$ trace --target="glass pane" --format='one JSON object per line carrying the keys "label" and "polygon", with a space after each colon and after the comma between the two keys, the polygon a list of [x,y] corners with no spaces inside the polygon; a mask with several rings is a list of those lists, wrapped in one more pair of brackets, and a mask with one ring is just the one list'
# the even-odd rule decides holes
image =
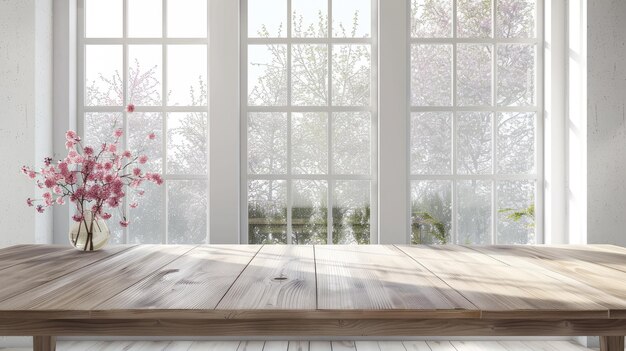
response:
{"label": "glass pane", "polygon": [[207,0],[168,0],[167,5],[167,36],[171,38],[207,38]]}
{"label": "glass pane", "polygon": [[302,106],[318,106],[327,104],[328,88],[328,47],[325,45],[302,45],[292,45],[292,75],[291,79],[292,89],[292,104]]}
{"label": "glass pane", "polygon": [[113,209],[109,209],[109,213],[113,216],[107,221],[107,227],[109,228],[111,236],[109,240],[109,244],[124,244],[124,228],[119,224],[122,219],[122,212],[120,208]]}
{"label": "glass pane", "polygon": [[332,54],[333,58],[332,104],[336,106],[365,106],[370,105],[370,84],[371,80],[370,71],[371,64],[370,57],[370,45],[333,45],[333,50]]}
{"label": "glass pane", "polygon": [[86,45],[85,70],[85,106],[120,106],[123,104],[122,61],[122,45]]}
{"label": "glass pane", "polygon": [[457,89],[458,105],[473,106],[491,105],[492,101],[492,54],[493,46],[480,44],[459,44],[457,51]]}
{"label": "glass pane", "polygon": [[497,125],[497,150],[498,172],[506,174],[526,174],[535,172],[535,125],[536,113],[511,112],[509,113],[499,113]]}
{"label": "glass pane", "polygon": [[365,112],[343,112],[343,113],[333,113],[333,170],[335,174],[353,174],[370,175],[371,141],[371,117],[369,113]]}
{"label": "glass pane", "polygon": [[438,180],[427,180],[423,181],[411,181],[411,244],[443,244],[450,243],[451,217],[451,182]]}
{"label": "glass pane", "polygon": [[458,210],[457,220],[458,244],[472,244],[483,245],[491,243],[491,181],[469,180],[467,181],[457,181],[457,188]]}
{"label": "glass pane", "polygon": [[327,173],[328,152],[327,135],[327,113],[292,113],[292,136],[291,140],[292,146],[292,172],[296,174],[323,174]]}
{"label": "glass pane", "polygon": [[411,104],[414,106],[450,106],[452,95],[452,45],[411,45]]}
{"label": "glass pane", "polygon": [[452,36],[452,0],[413,0],[411,3],[411,36],[418,38],[446,38]]}
{"label": "glass pane", "polygon": [[535,32],[536,0],[498,0],[497,5],[497,12],[496,16],[497,22],[497,34],[499,38],[535,38]]}
{"label": "glass pane", "polygon": [[333,244],[370,244],[370,183],[369,181],[337,181],[335,184],[332,216],[333,218]]}
{"label": "glass pane", "polygon": [[491,113],[485,112],[466,112],[458,114],[457,128],[458,134],[457,159],[457,170],[459,174],[487,174],[491,173],[492,167],[492,144]]}
{"label": "glass pane", "polygon": [[498,219],[497,244],[536,244],[535,227],[535,207],[534,203],[535,181],[503,181],[498,183],[497,187],[498,195]]}
{"label": "glass pane", "polygon": [[357,37],[362,38],[371,36],[371,0],[332,0],[332,27],[333,37]]}
{"label": "glass pane", "polygon": [[423,113],[411,113],[411,134],[410,138],[411,148],[411,174],[428,174],[439,175],[451,173],[452,137],[452,113],[448,112],[427,112]]}
{"label": "glass pane", "polygon": [[113,135],[115,129],[123,127],[123,118],[121,113],[85,113],[84,120],[84,135],[82,136],[84,139],[84,146],[90,146],[94,148],[94,150],[100,150],[103,143],[111,143],[115,139]]}
{"label": "glass pane", "polygon": [[287,244],[287,216],[286,193],[286,181],[282,180],[253,180],[248,182],[248,235],[250,244]]}
{"label": "glass pane", "polygon": [[205,180],[167,180],[168,190],[168,244],[200,244],[207,243],[207,214],[208,182]]}
{"label": "glass pane", "polygon": [[[148,156],[148,161],[144,168],[152,172],[162,173],[162,113],[148,112],[150,113],[133,113],[128,115],[128,120],[129,136],[128,140],[131,152],[135,153],[135,155],[144,155]],[[154,133],[156,137],[154,140],[148,139],[149,133]]]}
{"label": "glass pane", "polygon": [[136,192],[131,192],[129,195],[130,204],[136,203],[138,207],[129,209],[130,225],[128,226],[129,238],[128,244],[158,244],[163,243],[164,234],[163,221],[164,211],[163,196],[164,194],[160,186],[152,184],[147,184],[140,189],[146,192],[142,195]]}
{"label": "glass pane", "polygon": [[248,172],[251,174],[285,174],[287,171],[287,113],[248,113]]}
{"label": "glass pane", "polygon": [[188,112],[190,113],[168,113],[167,126],[167,171],[171,174],[194,174],[198,175],[207,173],[208,147],[208,122],[207,113]]}
{"label": "glass pane", "polygon": [[162,36],[162,1],[158,0],[128,0],[128,33],[129,37],[144,38],[156,38]]}
{"label": "glass pane", "polygon": [[168,92],[167,101],[169,106],[207,106],[207,45],[168,45],[168,69],[167,73],[168,85]]}
{"label": "glass pane", "polygon": [[535,45],[526,45],[512,44],[510,45],[498,45],[498,51],[497,68],[498,72],[497,76],[498,80],[497,86],[498,94],[498,105],[503,106],[531,106],[535,104]]}
{"label": "glass pane", "polygon": [[128,102],[138,106],[158,106],[162,105],[162,61],[162,46],[158,45],[129,45],[128,50],[129,60],[128,83],[127,81],[128,91]]}
{"label": "glass pane", "polygon": [[327,21],[328,15],[328,0],[292,0],[292,37],[328,37],[328,25]]}
{"label": "glass pane", "polygon": [[458,36],[462,38],[488,38],[492,36],[491,0],[458,0],[457,5],[457,21],[458,19],[457,30]]}
{"label": "glass pane", "polygon": [[292,220],[292,244],[327,244],[327,182],[314,180],[294,180],[293,185]]}
{"label": "glass pane", "polygon": [[260,37],[265,38],[285,37],[287,29],[287,0],[248,0],[247,4],[248,8],[247,14],[248,16],[248,36],[252,38]]}
{"label": "glass pane", "polygon": [[287,104],[287,45],[248,45],[248,104],[259,106],[283,106]]}
{"label": "glass pane", "polygon": [[123,5],[122,0],[85,0],[85,36],[88,38],[118,38],[122,37],[123,31]]}

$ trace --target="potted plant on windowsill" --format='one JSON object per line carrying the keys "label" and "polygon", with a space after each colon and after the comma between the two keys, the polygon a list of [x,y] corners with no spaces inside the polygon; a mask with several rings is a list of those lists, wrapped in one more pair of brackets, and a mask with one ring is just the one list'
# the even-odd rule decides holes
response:
{"label": "potted plant on windowsill", "polygon": [[[129,222],[122,209],[123,199],[129,190],[140,196],[144,195],[143,185],[148,182],[160,185],[164,182],[159,173],[145,173],[141,166],[147,163],[149,157],[140,153],[135,154],[128,150],[120,151],[120,142],[124,130],[113,127],[113,142],[100,144],[97,148],[83,144],[81,139],[72,129],[66,133],[66,146],[68,153],[65,158],[55,163],[49,158],[44,159],[44,167],[37,171],[26,166],[22,166],[22,172],[35,181],[42,194],[40,199],[27,198],[27,204],[41,213],[55,204],[62,205],[68,200],[75,208],[75,214],[71,217],[75,222],[69,233],[70,242],[75,248],[85,251],[95,251],[105,246],[109,239],[110,233],[105,221],[112,217],[111,212],[117,210],[121,212],[120,226],[127,227]],[[153,132],[146,136],[147,143],[157,138]],[[134,201],[128,207],[135,208],[139,205]]]}

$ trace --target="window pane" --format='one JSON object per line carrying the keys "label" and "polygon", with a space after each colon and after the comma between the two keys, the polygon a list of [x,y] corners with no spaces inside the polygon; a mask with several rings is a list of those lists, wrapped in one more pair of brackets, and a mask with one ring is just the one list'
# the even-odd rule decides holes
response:
{"label": "window pane", "polygon": [[457,30],[458,36],[462,38],[488,38],[492,36],[491,0],[457,0],[457,21],[458,19]]}
{"label": "window pane", "polygon": [[173,106],[181,105],[184,106],[207,106],[207,45],[170,45],[167,47],[168,53],[168,68],[167,73],[168,85],[168,105]]}
{"label": "window pane", "polygon": [[493,46],[480,44],[458,44],[457,55],[457,90],[458,104],[465,106],[476,106],[491,105],[492,101],[492,54]]}
{"label": "window pane", "polygon": [[457,169],[459,174],[487,174],[491,173],[492,167],[492,141],[491,118],[492,114],[487,112],[465,112],[458,114],[458,126]]}
{"label": "window pane", "polygon": [[525,45],[513,44],[511,45],[498,45],[498,52],[497,66],[498,72],[497,76],[498,80],[497,88],[498,90],[498,105],[505,106],[529,106],[535,104],[535,45]]}
{"label": "window pane", "polygon": [[418,38],[446,38],[452,36],[452,0],[411,0],[411,36]]}
{"label": "window pane", "polygon": [[536,113],[509,112],[511,113],[499,113],[497,128],[498,133],[497,140],[497,150],[498,172],[506,174],[526,174],[535,172],[535,125]]}
{"label": "window pane", "polygon": [[410,139],[411,147],[411,174],[425,174],[442,175],[451,173],[452,137],[452,113],[448,112],[428,112],[424,113],[411,113],[411,135]]}
{"label": "window pane", "polygon": [[248,172],[251,174],[285,174],[287,171],[287,113],[250,113],[248,116]]}
{"label": "window pane", "polygon": [[207,38],[207,0],[168,0],[167,5],[167,35],[171,38]]}
{"label": "window pane", "polygon": [[303,45],[292,45],[292,75],[291,79],[292,89],[292,104],[302,106],[318,106],[327,104],[328,90],[328,47],[325,45]]}
{"label": "window pane", "polygon": [[498,221],[497,244],[536,244],[535,227],[535,207],[534,203],[535,181],[503,181],[498,183]]}
{"label": "window pane", "polygon": [[128,50],[129,60],[128,83],[128,102],[138,106],[160,106],[162,103],[161,97],[162,93],[162,45],[129,45]]}
{"label": "window pane", "polygon": [[248,104],[259,106],[283,106],[287,104],[287,45],[248,45]]}
{"label": "window pane", "polygon": [[168,244],[201,244],[207,242],[207,214],[208,182],[205,180],[167,180],[168,192]]}
{"label": "window pane", "polygon": [[128,0],[128,33],[129,37],[144,38],[156,38],[162,36],[162,1],[158,0]]}
{"label": "window pane", "polygon": [[293,185],[292,220],[292,244],[326,244],[327,240],[327,182],[314,180],[294,180]]}
{"label": "window pane", "polygon": [[85,113],[84,120],[84,146],[92,146],[96,150],[100,150],[103,143],[110,143],[114,141],[114,137],[113,134],[114,130],[123,126],[123,118],[121,113]]}
{"label": "window pane", "polygon": [[328,0],[292,0],[292,37],[327,37],[328,35],[327,21],[328,15]]}
{"label": "window pane", "polygon": [[130,204],[137,203],[138,207],[129,209],[130,223],[128,227],[129,236],[128,243],[133,244],[158,244],[163,243],[164,234],[163,221],[164,212],[163,193],[161,187],[152,184],[148,184],[140,189],[146,192],[142,195],[132,191],[129,197]]}
{"label": "window pane", "polygon": [[[128,122],[128,141],[131,151],[137,154],[142,154],[148,156],[148,161],[144,168],[152,172],[162,173],[162,113],[135,113],[129,114],[127,118]],[[156,137],[153,141],[147,138],[150,133],[155,133]]]}
{"label": "window pane", "polygon": [[120,106],[123,104],[122,61],[122,45],[86,45],[85,70],[85,106]]}
{"label": "window pane", "polygon": [[370,181],[337,181],[335,184],[332,216],[333,220],[333,244],[370,244]]}
{"label": "window pane", "polygon": [[457,188],[458,210],[457,220],[458,244],[473,244],[482,245],[491,243],[491,181],[469,180],[467,181],[457,181]]}
{"label": "window pane", "polygon": [[370,70],[371,65],[370,56],[370,45],[333,45],[333,60],[332,64],[333,70],[332,104],[336,106],[365,106],[370,105],[370,81],[371,83]]}
{"label": "window pane", "polygon": [[249,243],[254,244],[287,244],[287,216],[286,193],[286,182],[283,180],[253,180],[248,182],[248,227]]}
{"label": "window pane", "polygon": [[497,0],[497,12],[496,16],[497,22],[497,34],[499,38],[535,38],[535,28],[536,0]]}
{"label": "window pane", "polygon": [[429,180],[425,181],[411,181],[411,244],[445,244],[450,242],[451,216],[451,182],[439,180]]}
{"label": "window pane", "polygon": [[208,122],[207,113],[189,112],[191,113],[169,113],[167,118],[167,171],[171,174],[192,174],[199,175],[207,173],[208,127]]}
{"label": "window pane", "polygon": [[122,0],[85,0],[85,36],[88,38],[118,38],[122,37],[123,29],[123,12]]}
{"label": "window pane", "polygon": [[452,102],[452,45],[411,45],[411,104],[414,106],[450,106]]}
{"label": "window pane", "polygon": [[124,228],[119,224],[122,219],[120,210],[114,209],[116,210],[111,210],[110,214],[113,216],[110,219],[106,221],[107,227],[109,228],[111,236],[110,235],[109,244],[124,244]]}
{"label": "window pane", "polygon": [[333,37],[360,37],[358,38],[370,37],[371,33],[371,0],[332,0],[332,25]]}
{"label": "window pane", "polygon": [[353,174],[370,175],[371,139],[371,117],[369,113],[365,112],[344,112],[333,114],[333,170],[335,174]]}
{"label": "window pane", "polygon": [[323,174],[327,173],[328,152],[327,135],[327,121],[328,117],[326,113],[292,113],[292,172],[296,174]]}
{"label": "window pane", "polygon": [[259,37],[268,37],[272,38],[279,37],[285,37],[287,29],[287,0],[248,0],[248,9],[247,13],[248,17],[248,36],[252,38]]}

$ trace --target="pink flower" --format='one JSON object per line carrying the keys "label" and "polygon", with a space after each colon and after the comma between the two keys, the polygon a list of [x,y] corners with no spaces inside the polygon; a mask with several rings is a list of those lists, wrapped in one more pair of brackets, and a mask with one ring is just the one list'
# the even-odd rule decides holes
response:
{"label": "pink flower", "polygon": [[36,212],[43,213],[44,213],[45,209],[44,209],[43,205],[37,205],[36,210],[38,211]]}
{"label": "pink flower", "polygon": [[140,164],[143,164],[147,163],[148,159],[148,156],[144,155],[140,155],[142,156],[139,156],[138,160]]}
{"label": "pink flower", "polygon": [[59,195],[63,193],[62,188],[60,186],[56,185],[55,187],[54,185],[53,192],[58,195]]}
{"label": "pink flower", "polygon": [[31,170],[31,171],[28,172],[28,174],[29,178],[34,179],[35,179],[36,176],[36,172],[35,172]]}
{"label": "pink flower", "polygon": [[66,140],[70,141],[68,140],[74,141],[77,137],[77,136],[76,132],[72,130],[68,130],[66,133]]}
{"label": "pink flower", "polygon": [[116,138],[120,138],[123,134],[123,130],[120,128],[119,128],[114,131],[114,135]]}
{"label": "pink flower", "polygon": [[153,132],[152,132],[148,134],[148,139],[151,140],[155,140],[156,138],[156,134]]}
{"label": "pink flower", "polygon": [[114,153],[117,151],[117,147],[116,144],[111,144],[110,146],[109,144],[108,150],[109,152]]}
{"label": "pink flower", "polygon": [[123,152],[122,155],[122,156],[126,158],[130,158],[132,155],[132,153],[128,150],[127,150]]}
{"label": "pink flower", "polygon": [[138,190],[137,193],[139,196],[143,196],[145,193],[145,191],[143,190]]}
{"label": "pink flower", "polygon": [[50,166],[51,162],[52,162],[52,158],[48,157],[47,157],[45,158],[44,159],[44,163],[46,167]]}
{"label": "pink flower", "polygon": [[136,176],[140,176],[141,174],[141,169],[139,168],[134,168],[133,171],[133,175]]}
{"label": "pink flower", "polygon": [[146,179],[155,183],[160,186],[163,182],[163,180],[160,174],[154,173],[146,173],[145,175]]}
{"label": "pink flower", "polygon": [[45,181],[44,182],[44,186],[45,184],[46,188],[52,188],[56,185],[56,181],[55,177],[46,177]]}
{"label": "pink flower", "polygon": [[133,113],[135,110],[135,105],[133,104],[128,104],[126,108],[126,111],[130,113]]}
{"label": "pink flower", "polygon": [[138,206],[138,203],[136,202],[132,202],[134,203],[129,204],[129,207],[134,209],[135,208],[139,207]]}
{"label": "pink flower", "polygon": [[67,149],[71,149],[74,148],[74,147],[76,143],[74,141],[70,140],[66,141],[65,145]]}
{"label": "pink flower", "polygon": [[125,227],[123,228],[128,227],[129,223],[128,221],[124,220],[123,220],[119,222],[120,226]]}
{"label": "pink flower", "polygon": [[76,222],[81,222],[83,219],[83,215],[77,213],[72,216],[72,219]]}
{"label": "pink flower", "polygon": [[84,146],[84,150],[83,148],[85,154],[91,156],[89,155],[93,155],[94,151],[92,147],[88,146],[86,146],[85,148]]}
{"label": "pink flower", "polygon": [[22,166],[21,168],[21,172],[26,175],[30,174],[29,173],[29,168],[26,166]]}
{"label": "pink flower", "polygon": [[107,162],[105,163],[104,164],[104,169],[108,171],[112,169],[113,166],[111,162]]}
{"label": "pink flower", "polygon": [[59,205],[63,205],[65,202],[63,197],[59,197],[56,199],[56,203]]}
{"label": "pink flower", "polygon": [[101,217],[105,220],[107,220],[111,218],[112,216],[111,214],[107,213],[102,213]]}
{"label": "pink flower", "polygon": [[34,200],[30,198],[27,198],[26,202],[29,207],[33,207],[34,205]]}

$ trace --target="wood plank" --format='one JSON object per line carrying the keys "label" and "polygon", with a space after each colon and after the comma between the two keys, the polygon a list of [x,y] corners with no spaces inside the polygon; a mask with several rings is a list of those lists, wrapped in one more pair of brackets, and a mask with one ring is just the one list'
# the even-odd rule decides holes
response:
{"label": "wood plank", "polygon": [[358,246],[328,245],[330,246],[315,246],[319,309],[338,310],[342,309],[371,310],[411,309],[418,315],[419,311],[446,310],[454,312],[450,317],[461,316],[478,316],[476,307],[430,272],[419,265],[393,246],[364,245]]}
{"label": "wood plank", "polygon": [[309,351],[309,341],[289,341],[288,346],[288,351]]}
{"label": "wood plank", "polygon": [[553,252],[557,252],[562,256],[603,265],[626,273],[626,249],[622,247],[611,245],[558,245],[544,246],[538,245],[537,249],[547,249]]}
{"label": "wood plank", "polygon": [[[563,318],[608,318],[608,308],[575,291],[580,286],[572,286],[535,271],[506,265],[475,250],[471,255],[464,255],[464,264],[456,264],[448,257],[456,250],[465,254],[468,249],[453,245],[446,245],[442,248],[437,248],[422,246],[398,246],[401,250],[446,282],[450,287],[462,293],[464,297],[480,308],[483,318],[519,318],[546,319]],[[439,260],[437,256],[439,252],[444,252]],[[485,257],[489,260],[490,264],[485,263]]]}
{"label": "wood plank", "polygon": [[214,309],[218,303],[247,265],[262,246],[234,245],[214,245],[197,247],[171,262],[117,295],[95,307],[100,310],[149,309],[153,310],[188,309]]}
{"label": "wood plank", "polygon": [[625,346],[625,341],[624,336],[600,336],[600,351],[620,351],[624,350]]}
{"label": "wood plank", "polygon": [[406,351],[402,342],[398,341],[378,341],[379,350],[382,351]]}
{"label": "wood plank", "polygon": [[55,351],[56,349],[56,337],[54,336],[34,336],[33,339],[33,350],[36,351]]}
{"label": "wood plank", "polygon": [[263,351],[264,346],[265,342],[263,341],[241,341],[237,350],[238,351]]}
{"label": "wood plank", "polygon": [[528,346],[520,341],[500,341],[499,343],[508,351],[534,351]]}
{"label": "wood plank", "polygon": [[130,350],[135,351],[167,351],[172,343],[171,341],[141,341],[139,342],[135,342]]}
{"label": "wood plank", "polygon": [[196,341],[198,342],[193,342],[191,346],[187,351],[237,351],[239,345],[239,341]]}
{"label": "wood plank", "polygon": [[265,310],[285,309],[292,310],[312,310],[316,308],[316,288],[313,246],[275,245],[265,245],[261,249],[232,286],[218,305],[217,309],[226,310],[258,309]]}
{"label": "wood plank", "polygon": [[[544,341],[543,343],[548,345],[552,347],[557,351],[561,351],[565,350],[570,351],[587,351],[591,350],[578,344],[574,342],[566,341]],[[541,343],[541,341],[537,341],[534,343]]]}
{"label": "wood plank", "polygon": [[[357,351],[381,351],[381,350],[377,341],[360,341],[356,340],[358,341],[354,341],[355,347]],[[401,350],[404,351],[406,350]]]}
{"label": "wood plank", "polygon": [[332,347],[330,341],[311,341],[310,344],[310,351],[332,351]]}
{"label": "wood plank", "polygon": [[15,265],[30,261],[34,258],[61,251],[77,250],[67,246],[68,245],[18,245],[0,249],[0,271]]}
{"label": "wood plank", "polygon": [[408,351],[432,351],[428,345],[425,341],[403,341],[404,348]]}
{"label": "wood plank", "polygon": [[507,349],[497,341],[451,341],[451,343],[457,351],[507,351]]}
{"label": "wood plank", "polygon": [[[18,294],[32,289],[87,266],[108,258],[131,248],[133,246],[122,246],[118,245],[109,247],[95,252],[84,252],[71,248],[60,249],[41,255],[36,255],[30,258],[3,270],[0,274],[2,278],[2,284],[0,284],[0,302]],[[29,251],[21,254],[27,254],[31,251]]]}
{"label": "wood plank", "polygon": [[289,342],[287,341],[266,341],[264,347],[263,351],[287,351]]}
{"label": "wood plank", "polygon": [[333,341],[332,340],[331,345],[333,351],[355,351],[356,347],[354,341]]}
{"label": "wood plank", "polygon": [[168,263],[194,248],[194,246],[185,246],[173,245],[169,246],[153,245],[141,245],[113,256],[60,277],[16,296],[0,302],[0,311],[21,310],[35,309],[40,311],[45,310],[71,310],[88,311],[102,302],[126,289]]}
{"label": "wood plank", "polygon": [[427,343],[429,347],[430,347],[432,351],[457,351],[452,344],[448,341],[428,341]]}

